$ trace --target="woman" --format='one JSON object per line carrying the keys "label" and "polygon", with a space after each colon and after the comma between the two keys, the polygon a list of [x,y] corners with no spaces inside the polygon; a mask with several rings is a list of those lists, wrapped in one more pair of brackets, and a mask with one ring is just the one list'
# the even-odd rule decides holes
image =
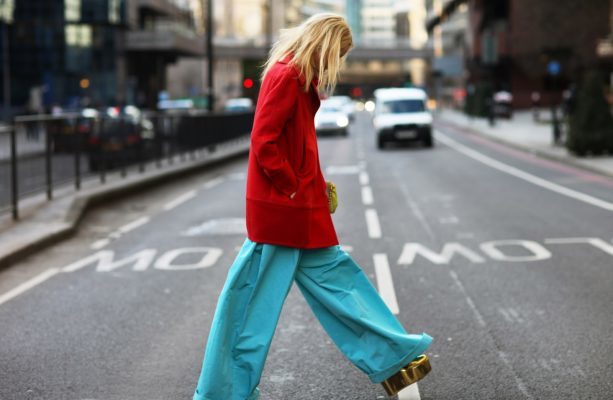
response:
{"label": "woman", "polygon": [[255,400],[259,397],[258,383],[285,298],[294,280],[318,319],[340,350],[375,383],[381,383],[390,395],[423,377],[430,369],[427,357],[422,354],[433,340],[428,334],[408,334],[387,307],[361,269],[339,245],[330,214],[327,187],[320,168],[314,122],[314,116],[320,104],[318,86],[331,92],[337,81],[338,71],[353,42],[349,28],[343,17],[327,13],[313,16],[296,28],[283,30],[280,39],[272,48],[262,75],[263,80],[256,108],[251,140],[246,187],[246,215],[247,237],[229,272],[218,302],[205,352],[201,373],[193,400]]}

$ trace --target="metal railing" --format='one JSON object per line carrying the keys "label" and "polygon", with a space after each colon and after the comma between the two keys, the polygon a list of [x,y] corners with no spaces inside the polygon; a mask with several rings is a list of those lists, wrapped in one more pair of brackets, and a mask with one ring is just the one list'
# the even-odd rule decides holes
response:
{"label": "metal railing", "polygon": [[48,201],[52,199],[57,188],[72,184],[77,191],[81,189],[83,178],[98,179],[102,185],[107,181],[107,174],[117,172],[122,177],[126,177],[131,169],[141,173],[150,167],[158,168],[172,164],[179,158],[179,162],[195,158],[198,151],[204,149],[215,151],[216,145],[250,134],[253,121],[253,112],[237,113],[182,112],[154,112],[134,114],[102,115],[64,114],[60,116],[42,115],[15,117],[12,125],[0,127],[0,215],[10,210],[14,219],[19,219],[19,201],[34,195],[44,193]]}

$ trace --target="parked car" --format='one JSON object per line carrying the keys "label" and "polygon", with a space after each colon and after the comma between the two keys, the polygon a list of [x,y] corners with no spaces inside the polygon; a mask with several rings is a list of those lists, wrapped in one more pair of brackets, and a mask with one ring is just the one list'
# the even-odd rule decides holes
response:
{"label": "parked car", "polygon": [[[88,108],[77,110],[68,110],[56,111],[55,115],[49,117],[43,120],[53,144],[53,153],[72,153],[76,151],[78,146],[81,146],[86,143],[92,131],[95,118],[92,113],[97,113],[96,109]],[[29,122],[29,126],[34,126],[35,122]]]}
{"label": "parked car", "polygon": [[320,106],[315,116],[315,126],[317,134],[339,134],[345,136],[349,135],[348,134],[349,117],[343,108],[343,105],[337,101],[326,99],[321,101]]}
{"label": "parked car", "polygon": [[376,132],[376,143],[378,148],[383,148],[386,143],[393,142],[420,141],[427,147],[433,147],[432,132],[432,116],[426,105],[428,98],[424,90],[417,88],[383,88],[374,90],[375,104],[373,122]]}
{"label": "parked car", "polygon": [[341,109],[345,112],[348,117],[351,123],[354,119],[356,109],[355,102],[349,96],[341,95],[336,96],[332,96],[327,99],[331,104],[335,103],[339,105]]}
{"label": "parked car", "polygon": [[122,112],[116,109],[108,111],[98,122],[89,137],[87,145],[87,151],[90,170],[95,171],[101,168],[111,168],[149,159],[155,155],[154,142],[155,136],[153,123],[133,106]]}

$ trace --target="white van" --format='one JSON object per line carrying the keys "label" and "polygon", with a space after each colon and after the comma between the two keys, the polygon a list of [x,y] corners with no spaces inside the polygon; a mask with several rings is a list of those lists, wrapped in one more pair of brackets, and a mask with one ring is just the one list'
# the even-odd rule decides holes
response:
{"label": "white van", "polygon": [[432,116],[427,107],[427,95],[424,90],[416,88],[383,88],[374,90],[375,106],[373,122],[376,130],[378,148],[383,148],[386,142],[420,141],[427,147],[433,147],[432,132]]}

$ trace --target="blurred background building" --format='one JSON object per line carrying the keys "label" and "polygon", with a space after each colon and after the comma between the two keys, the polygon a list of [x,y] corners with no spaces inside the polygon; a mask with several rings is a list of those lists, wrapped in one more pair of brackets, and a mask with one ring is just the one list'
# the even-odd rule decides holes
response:
{"label": "blurred background building", "polygon": [[442,94],[448,99],[453,99],[453,94],[466,87],[469,95],[479,93],[487,96],[492,92],[507,91],[513,94],[513,107],[518,108],[531,107],[531,94],[538,91],[544,104],[559,103],[564,90],[576,84],[587,69],[600,69],[604,72],[611,70],[606,57],[598,57],[597,44],[610,33],[611,0],[592,0],[588,2],[578,2],[570,0],[548,1],[506,0],[428,0],[428,30],[430,34],[430,47],[434,53],[433,74],[442,88]]}
{"label": "blurred background building", "polygon": [[[6,56],[11,86],[10,104],[15,113],[49,111],[55,104],[67,109],[94,106],[132,104],[146,108],[157,108],[160,100],[187,99],[196,106],[204,107],[208,88],[204,37],[207,0],[0,0],[0,16],[8,41]],[[366,97],[376,86],[389,85],[426,84],[428,67],[425,0],[212,0],[214,23],[214,95],[220,105],[228,98],[244,96],[256,98],[259,85],[259,72],[270,45],[278,36],[279,29],[298,25],[316,12],[333,12],[346,16],[352,28],[356,46],[350,54],[338,91]]]}

